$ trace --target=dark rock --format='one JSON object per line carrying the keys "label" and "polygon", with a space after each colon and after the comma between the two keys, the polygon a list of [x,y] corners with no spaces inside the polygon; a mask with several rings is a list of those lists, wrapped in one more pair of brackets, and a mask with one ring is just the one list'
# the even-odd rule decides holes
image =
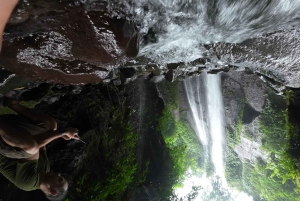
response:
{"label": "dark rock", "polygon": [[72,86],[70,90],[70,94],[77,94],[81,93],[83,86],[82,86],[76,85],[78,86]]}
{"label": "dark rock", "polygon": [[0,86],[4,84],[5,84],[6,81],[10,78],[14,76],[14,74],[7,70],[3,68],[1,68],[0,71]]}
{"label": "dark rock", "polygon": [[119,76],[119,69],[114,69],[110,71],[109,76],[108,74],[109,79],[117,79]]}
{"label": "dark rock", "polygon": [[170,81],[168,82],[173,82],[175,77],[174,75],[174,71],[173,70],[169,70],[165,75],[166,80]]}
{"label": "dark rock", "polygon": [[120,78],[123,84],[127,84],[132,81],[136,79],[137,77],[137,76],[136,72],[134,68],[120,68]]}
{"label": "dark rock", "polygon": [[151,72],[146,72],[148,71],[144,72],[139,72],[138,74],[138,78],[147,79],[149,76],[150,78]]}
{"label": "dark rock", "polygon": [[98,82],[105,78],[101,72],[110,71],[112,66],[119,66],[125,63],[128,58],[136,56],[138,49],[138,38],[136,29],[134,23],[127,18],[110,18],[108,14],[102,11],[96,10],[90,10],[86,11],[83,6],[71,6],[68,4],[52,2],[47,6],[47,1],[41,0],[36,8],[24,9],[29,13],[35,13],[34,17],[29,16],[27,20],[20,24],[11,22],[6,30],[0,62],[5,68],[17,74],[29,77],[43,78],[66,84],[74,84]]}
{"label": "dark rock", "polygon": [[136,70],[133,68],[121,68],[119,69],[121,74],[126,78],[130,78],[134,76],[136,74]]}
{"label": "dark rock", "polygon": [[183,75],[183,71],[181,69],[178,69],[174,70],[169,70],[165,75],[166,80],[171,81],[169,82],[174,82],[177,78],[178,77]]}
{"label": "dark rock", "polygon": [[143,41],[145,46],[146,45],[150,43],[156,43],[157,41],[157,37],[155,32],[153,28],[151,28],[149,29],[147,34],[143,36]]}
{"label": "dark rock", "polygon": [[208,62],[210,62],[210,59],[209,58],[203,59],[205,58],[200,58],[198,59],[197,59],[189,63],[190,65],[195,66],[200,65],[204,65]]}
{"label": "dark rock", "polygon": [[242,121],[243,124],[248,124],[252,123],[255,118],[260,115],[260,112],[258,112],[250,105],[246,103],[244,107],[244,109]]}
{"label": "dark rock", "polygon": [[155,75],[158,76],[162,74],[162,70],[161,70],[157,68],[156,68],[151,72]]}
{"label": "dark rock", "polygon": [[82,1],[80,2],[85,4],[85,8],[88,10],[91,10],[102,11],[106,9],[108,5],[108,2],[104,1],[90,0],[80,0]]}
{"label": "dark rock", "polygon": [[172,70],[176,69],[181,66],[184,66],[184,63],[182,62],[180,63],[171,63],[167,64],[167,68],[170,69],[174,69]]}
{"label": "dark rock", "polygon": [[234,125],[235,125],[239,118],[241,113],[243,112],[245,100],[245,96],[241,84],[230,77],[226,77],[228,78],[224,80],[222,84],[222,90],[225,113],[226,121],[227,126]]}
{"label": "dark rock", "polygon": [[147,71],[151,71],[154,75],[161,75],[163,71],[160,69],[158,65],[150,65],[152,64],[146,66]]}
{"label": "dark rock", "polygon": [[56,84],[55,84],[53,88],[61,89],[65,87],[65,85],[58,83]]}
{"label": "dark rock", "polygon": [[21,90],[23,87],[28,87],[28,83],[35,81],[33,80],[35,79],[27,78],[15,75],[12,75],[1,84],[3,85],[0,85],[0,93],[5,95],[6,94],[11,91],[15,89]]}
{"label": "dark rock", "polygon": [[122,84],[122,81],[119,79],[115,79],[117,80],[113,80],[113,84],[116,86],[118,86]]}
{"label": "dark rock", "polygon": [[265,102],[265,97],[264,95],[268,87],[267,84],[262,81],[259,77],[254,74],[247,71],[231,71],[226,74],[229,76],[233,79],[238,83],[239,83],[244,93],[246,100],[246,102],[250,104],[255,110],[259,112],[262,111],[263,106]]}
{"label": "dark rock", "polygon": [[46,103],[50,105],[51,104],[52,104],[60,99],[60,97],[58,96],[54,97],[48,96],[46,98],[45,97],[43,101],[48,102]]}

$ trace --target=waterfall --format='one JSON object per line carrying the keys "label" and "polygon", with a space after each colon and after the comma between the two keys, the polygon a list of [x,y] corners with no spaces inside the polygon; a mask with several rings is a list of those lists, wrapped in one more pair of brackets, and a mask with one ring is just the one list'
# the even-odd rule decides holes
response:
{"label": "waterfall", "polygon": [[[220,75],[208,75],[204,72],[201,76],[189,77],[184,80],[184,84],[188,102],[191,112],[192,120],[190,123],[198,137],[204,148],[205,155],[207,160],[211,160],[215,170],[215,174],[223,178],[224,176],[224,159],[225,137],[224,114],[224,108],[223,104],[221,88]],[[209,152],[210,154],[210,158],[211,159],[207,158]]]}
{"label": "waterfall", "polygon": [[205,158],[207,159],[208,153],[208,140],[209,142],[208,130],[205,118],[205,113],[204,109],[206,101],[202,95],[205,93],[203,86],[204,86],[203,81],[204,80],[199,77],[190,77],[184,80],[184,84],[188,102],[190,107],[193,119],[193,124],[194,130],[202,144],[204,149]]}
{"label": "waterfall", "polygon": [[216,174],[222,176],[224,175],[224,152],[225,136],[224,113],[224,107],[223,103],[221,87],[220,74],[214,75],[215,74],[205,75],[206,81],[206,93],[208,112],[207,116],[208,116],[209,131],[211,142],[211,159],[214,165]]}
{"label": "waterfall", "polygon": [[[206,59],[205,67],[210,70],[214,68],[221,69],[227,66],[234,66],[241,69],[248,68],[253,72],[257,72],[289,87],[300,88],[299,70],[300,60],[298,55],[300,54],[300,25],[299,21],[300,17],[300,1],[294,0],[110,0],[108,5],[109,9],[117,8],[133,17],[138,26],[138,29],[143,38],[140,44],[140,49],[138,59],[134,59],[131,63],[135,64],[139,61],[138,65],[144,64],[146,60],[150,65],[155,64],[162,69],[166,69],[166,64],[173,63],[180,63],[189,71],[193,71],[199,67],[192,62],[200,58]],[[284,88],[275,85],[274,88],[279,91]],[[111,12],[113,16],[120,14],[117,12]]]}
{"label": "waterfall", "polygon": [[[139,54],[148,58],[157,63],[166,63],[189,62],[199,58],[200,57],[204,58],[208,56],[212,60],[218,60],[218,56],[212,55],[212,51],[208,52],[204,44],[212,44],[220,42],[231,43],[239,43],[251,38],[260,36],[267,33],[272,33],[278,30],[296,29],[299,28],[300,6],[300,1],[290,0],[192,0],[126,0],[122,2],[131,2],[130,7],[136,20],[141,24],[140,29],[141,34],[146,34],[150,28],[155,34],[149,36],[151,40],[157,42],[146,42],[146,45],[142,45]],[[267,52],[272,52],[274,48],[270,48]]]}

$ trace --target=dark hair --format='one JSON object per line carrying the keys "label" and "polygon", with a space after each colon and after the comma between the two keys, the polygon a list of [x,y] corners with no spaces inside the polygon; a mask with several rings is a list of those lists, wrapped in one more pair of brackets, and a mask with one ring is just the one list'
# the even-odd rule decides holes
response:
{"label": "dark hair", "polygon": [[51,200],[52,201],[60,201],[66,197],[68,191],[66,190],[62,187],[60,188],[55,188],[56,192],[57,192],[56,195],[52,195],[52,194],[45,193],[47,199]]}

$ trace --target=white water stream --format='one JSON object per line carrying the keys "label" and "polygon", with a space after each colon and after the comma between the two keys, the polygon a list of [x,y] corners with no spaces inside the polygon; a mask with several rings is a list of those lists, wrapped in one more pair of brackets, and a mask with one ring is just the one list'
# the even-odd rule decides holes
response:
{"label": "white water stream", "polygon": [[208,75],[205,73],[200,76],[191,77],[184,80],[184,84],[187,96],[187,98],[191,111],[193,119],[193,127],[198,137],[204,148],[206,156],[210,153],[210,158],[206,158],[206,160],[211,160],[214,166],[215,174],[224,179],[224,159],[225,137],[224,114],[222,95],[221,88],[220,75]]}
{"label": "white water stream", "polygon": [[192,176],[187,176],[184,182],[184,188],[176,190],[176,194],[180,197],[183,197],[189,193],[194,185],[200,186],[205,190],[202,190],[196,199],[198,201],[203,200],[207,200],[207,194],[215,190],[212,187],[212,181],[218,177],[221,179],[222,188],[228,189],[228,192],[233,200],[238,201],[252,201],[252,198],[246,194],[229,188],[225,178],[225,159],[226,137],[224,117],[224,108],[221,87],[221,79],[220,74],[208,74],[204,73],[199,76],[189,77],[184,80],[184,84],[187,98],[192,118],[191,125],[203,146],[206,157],[205,163],[211,162],[214,167],[214,175],[208,178],[204,173],[201,178],[194,175],[190,169],[187,174]]}
{"label": "white water stream", "polygon": [[224,161],[225,155],[224,157],[225,141],[226,137],[225,136],[224,113],[224,108],[221,87],[221,80],[219,74],[215,75],[211,74],[206,76],[206,94],[208,111],[208,115],[209,131],[211,142],[211,159],[214,165],[215,169],[215,174],[224,177]]}
{"label": "white water stream", "polygon": [[[141,38],[139,57],[141,64],[145,64],[145,58],[152,64],[156,64],[163,69],[166,64],[183,62],[185,69],[196,67],[193,64],[188,63],[200,58],[204,58],[210,61],[206,63],[205,68],[210,69],[219,68],[228,65],[232,65],[241,69],[248,68],[253,72],[257,72],[285,85],[296,88],[300,87],[299,72],[300,60],[298,56],[300,53],[300,1],[296,0],[111,0],[106,4],[112,16],[121,17],[122,14],[115,12],[116,8],[122,10],[123,14],[132,16],[142,37]],[[282,90],[279,86],[277,90]]]}
{"label": "white water stream", "polygon": [[191,77],[184,80],[184,84],[188,102],[190,107],[194,122],[194,130],[203,146],[206,158],[207,161],[208,155],[208,147],[209,139],[208,130],[205,117],[205,106],[204,102],[206,102],[205,97],[201,96],[205,93],[201,93],[202,90],[203,92],[203,84],[200,82],[203,81],[200,77]]}
{"label": "white water stream", "polygon": [[142,46],[139,54],[148,58],[158,63],[166,63],[187,62],[192,61],[200,57],[206,57],[206,49],[202,44],[211,44],[219,42],[234,43],[239,43],[247,39],[256,37],[279,30],[292,29],[299,28],[300,6],[300,1],[294,0],[113,0],[109,1],[109,8],[119,7],[134,16],[141,34],[146,34],[151,28],[155,34],[155,41]]}

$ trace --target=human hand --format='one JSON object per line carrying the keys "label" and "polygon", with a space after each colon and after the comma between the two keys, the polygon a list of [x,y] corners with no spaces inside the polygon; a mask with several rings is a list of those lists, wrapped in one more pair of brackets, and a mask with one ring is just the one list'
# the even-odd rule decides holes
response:
{"label": "human hand", "polygon": [[11,13],[18,2],[18,0],[0,0],[0,5],[1,3],[0,10],[0,53],[1,51],[2,41],[2,37],[5,26],[11,14]]}
{"label": "human hand", "polygon": [[78,140],[80,139],[78,135],[78,131],[77,129],[72,127],[68,127],[67,129],[66,127],[64,133],[66,134],[61,137],[64,138],[66,140],[68,140],[73,139]]}

